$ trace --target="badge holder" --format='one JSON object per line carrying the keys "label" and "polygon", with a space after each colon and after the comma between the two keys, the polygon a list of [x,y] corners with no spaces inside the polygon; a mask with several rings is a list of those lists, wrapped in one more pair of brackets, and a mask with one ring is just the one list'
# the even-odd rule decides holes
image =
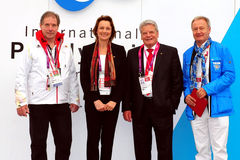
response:
{"label": "badge holder", "polygon": [[143,76],[139,77],[139,81],[142,93],[142,95],[147,95],[151,93],[152,93],[151,80],[151,78],[148,74],[147,76]]}
{"label": "badge holder", "polygon": [[56,87],[57,87],[63,84],[59,69],[57,69],[52,71],[51,71],[49,75],[50,81],[51,86]]}

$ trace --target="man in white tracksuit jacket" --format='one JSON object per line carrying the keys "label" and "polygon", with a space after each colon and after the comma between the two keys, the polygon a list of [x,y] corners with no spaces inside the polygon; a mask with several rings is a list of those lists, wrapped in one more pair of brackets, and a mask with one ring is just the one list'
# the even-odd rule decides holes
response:
{"label": "man in white tracksuit jacket", "polygon": [[48,127],[50,122],[56,148],[55,160],[69,160],[72,137],[71,111],[76,112],[79,108],[79,87],[71,49],[67,44],[63,43],[63,38],[64,34],[59,33],[58,29],[60,22],[59,16],[56,13],[48,11],[43,14],[40,21],[40,29],[36,34],[36,40],[28,46],[26,51],[21,56],[21,62],[20,62],[16,78],[15,95],[16,96],[17,112],[19,116],[27,116],[29,113],[30,121],[31,151],[32,160],[47,160],[46,145],[46,141],[48,133]]}

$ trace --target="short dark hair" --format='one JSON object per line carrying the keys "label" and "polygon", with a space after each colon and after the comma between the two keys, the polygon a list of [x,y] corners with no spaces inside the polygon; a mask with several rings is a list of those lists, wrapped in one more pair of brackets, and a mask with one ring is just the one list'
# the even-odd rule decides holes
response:
{"label": "short dark hair", "polygon": [[116,34],[116,32],[113,22],[112,18],[109,16],[105,16],[103,15],[99,17],[96,21],[96,23],[93,29],[93,32],[95,36],[97,39],[98,41],[97,31],[100,21],[109,21],[112,29],[112,32],[110,38],[109,37],[110,43],[112,41]]}
{"label": "short dark hair", "polygon": [[57,23],[58,27],[60,24],[60,18],[58,14],[54,12],[50,11],[46,11],[41,17],[40,22],[40,24],[43,24],[44,19],[47,17],[54,17],[57,19]]}

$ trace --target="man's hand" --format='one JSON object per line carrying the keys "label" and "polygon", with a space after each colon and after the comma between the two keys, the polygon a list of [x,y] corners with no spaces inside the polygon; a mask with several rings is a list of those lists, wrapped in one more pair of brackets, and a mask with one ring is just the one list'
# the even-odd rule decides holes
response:
{"label": "man's hand", "polygon": [[25,106],[22,106],[18,108],[17,109],[17,113],[19,116],[23,116],[27,117],[27,114],[31,113],[29,111],[28,105],[23,105]]}
{"label": "man's hand", "polygon": [[188,105],[193,106],[197,105],[195,104],[196,102],[195,98],[193,98],[190,94],[186,96],[185,101]]}
{"label": "man's hand", "polygon": [[77,112],[79,108],[79,106],[75,104],[71,103],[73,104],[70,104],[70,109],[72,113]]}
{"label": "man's hand", "polygon": [[114,109],[117,103],[113,101],[109,101],[106,105],[106,110],[111,111]]}
{"label": "man's hand", "polygon": [[198,97],[198,98],[202,99],[203,98],[208,94],[206,92],[203,88],[199,88],[201,89],[198,89],[196,93]]}
{"label": "man's hand", "polygon": [[130,122],[132,121],[132,118],[131,111],[129,110],[125,111],[124,110],[123,116],[124,120]]}

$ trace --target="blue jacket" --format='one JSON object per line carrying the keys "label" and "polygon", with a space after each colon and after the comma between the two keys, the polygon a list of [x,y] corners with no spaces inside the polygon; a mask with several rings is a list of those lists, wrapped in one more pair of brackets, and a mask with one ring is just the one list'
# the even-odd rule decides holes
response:
{"label": "blue jacket", "polygon": [[[230,85],[234,82],[235,78],[235,73],[233,61],[232,57],[228,49],[218,42],[212,41],[210,48],[210,52],[209,73],[209,83],[201,87],[206,91],[208,96],[211,96],[211,111],[210,116],[213,117],[229,116],[233,113],[233,109],[232,98],[230,89]],[[191,58],[193,51],[193,46],[184,53],[183,58],[183,72],[184,94],[184,100],[187,95],[191,94],[190,87],[190,74],[191,62]],[[187,104],[186,110],[186,114],[189,121],[194,119],[193,113],[191,108]]]}

